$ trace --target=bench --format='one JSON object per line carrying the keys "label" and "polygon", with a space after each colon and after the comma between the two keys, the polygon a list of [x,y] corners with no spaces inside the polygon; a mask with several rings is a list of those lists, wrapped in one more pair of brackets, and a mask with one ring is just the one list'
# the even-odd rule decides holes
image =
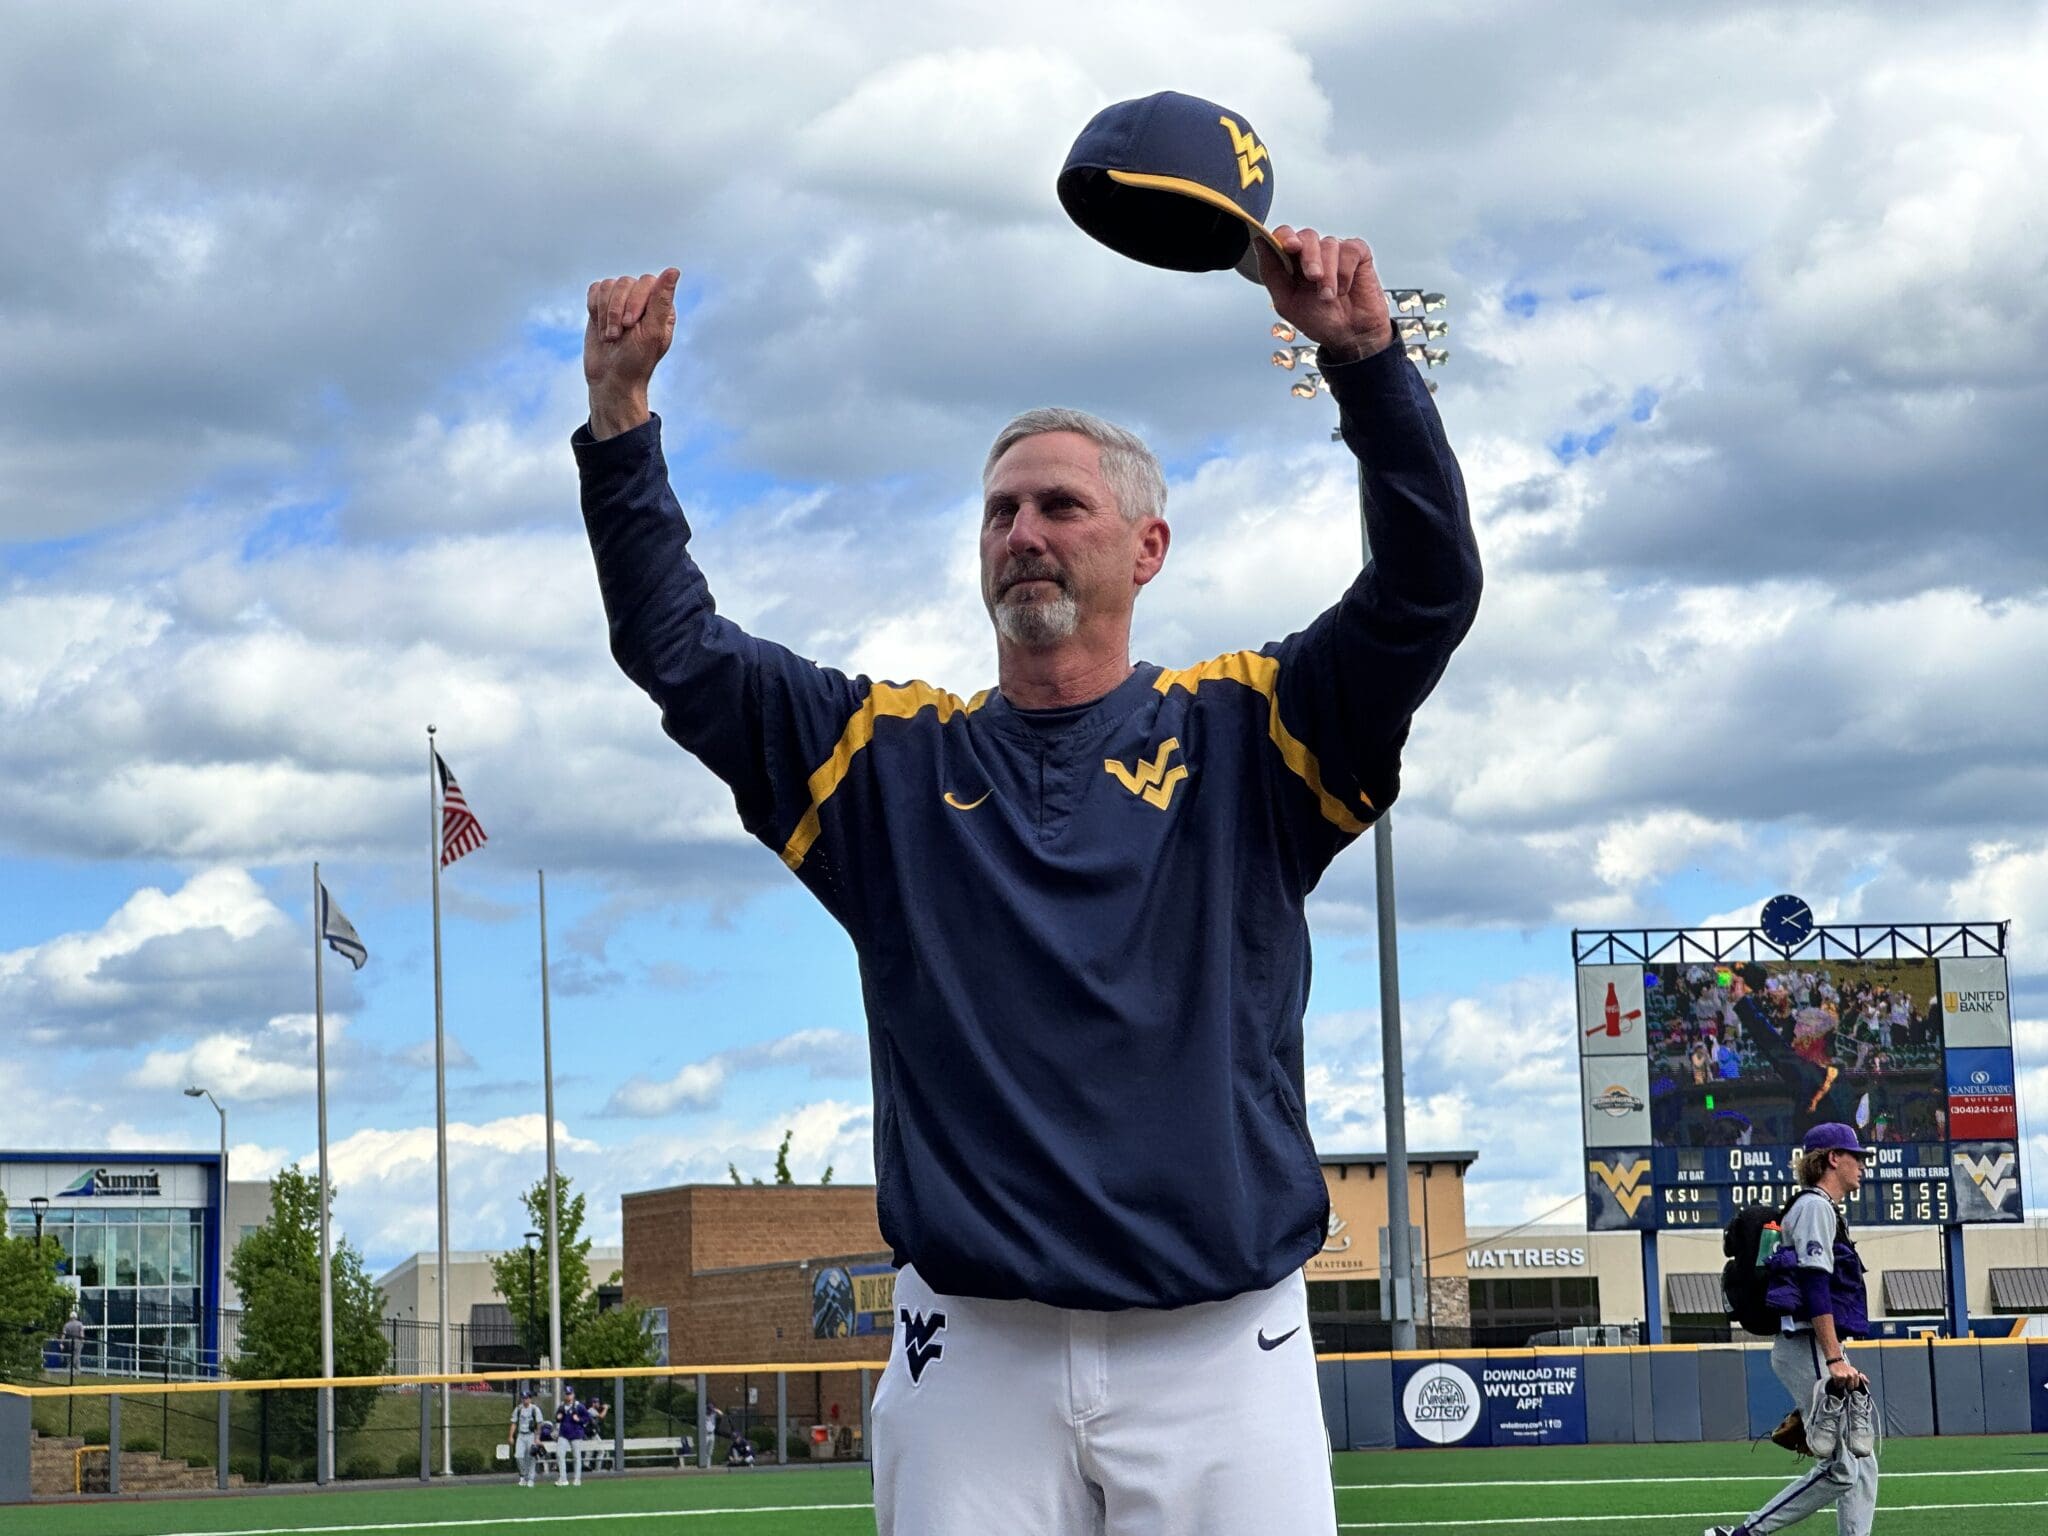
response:
{"label": "bench", "polygon": [[[637,1461],[644,1465],[680,1465],[694,1459],[694,1442],[687,1437],[629,1437],[623,1443],[626,1464],[631,1465]],[[610,1469],[616,1442],[608,1436],[584,1441],[582,1464],[586,1471]],[[560,1442],[548,1440],[537,1448],[550,1465],[557,1462],[556,1449]],[[501,1443],[495,1447],[495,1460],[502,1463],[514,1460],[510,1444]]]}

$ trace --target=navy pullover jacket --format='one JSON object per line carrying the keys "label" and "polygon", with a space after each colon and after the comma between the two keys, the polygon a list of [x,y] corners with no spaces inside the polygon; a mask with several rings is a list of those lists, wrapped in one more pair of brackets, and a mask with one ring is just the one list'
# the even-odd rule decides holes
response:
{"label": "navy pullover jacket", "polygon": [[1201,1303],[1276,1284],[1324,1243],[1328,1199],[1305,1119],[1302,1023],[1311,972],[1305,902],[1329,861],[1393,801],[1408,724],[1473,620],[1481,578],[1460,474],[1423,381],[1397,348],[1324,371],[1341,405],[1345,440],[1364,467],[1373,558],[1335,605],[1288,639],[1174,670],[1143,663],[1095,704],[1035,721],[991,689],[965,699],[928,685],[853,678],[746,633],[717,614],[660,452],[658,419],[601,443],[576,433],[582,502],[618,664],[661,708],[665,731],[731,786],[742,821],[844,925],[857,950],[870,1035],[879,1223],[887,1241],[937,1292],[1103,1310]]}

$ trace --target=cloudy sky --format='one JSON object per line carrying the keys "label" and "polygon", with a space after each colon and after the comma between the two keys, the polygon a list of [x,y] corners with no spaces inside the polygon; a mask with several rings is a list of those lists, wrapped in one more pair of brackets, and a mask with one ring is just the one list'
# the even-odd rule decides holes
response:
{"label": "cloudy sky", "polygon": [[[574,495],[582,295],[592,277],[680,266],[685,318],[655,391],[676,481],[725,612],[825,662],[967,692],[993,682],[994,649],[972,582],[976,472],[993,429],[1019,408],[1070,402],[1141,429],[1169,466],[1174,556],[1139,608],[1138,653],[1174,665],[1287,634],[1337,596],[1356,557],[1355,504],[1325,403],[1292,400],[1266,359],[1264,300],[1240,280],[1129,265],[1075,232],[1051,193],[1066,143],[1100,105],[1170,87],[1238,108],[1272,148],[1276,219],[1367,236],[1389,281],[1442,289],[1453,331],[1438,400],[1469,480],[1489,578],[1481,620],[1415,727],[1397,820],[1412,1145],[1474,1147],[1473,1219],[1522,1220],[1578,1190],[1568,937],[1573,925],[1743,920],[1783,888],[1834,920],[2012,919],[2027,1096],[2048,1115],[2048,469],[2048,27],[2038,6],[1443,4],[1426,8],[1048,3],[1030,8],[771,1],[745,6],[343,6],[38,8],[13,16],[0,71],[0,624],[0,1063],[11,1145],[210,1146],[216,1124],[177,1090],[203,1080],[229,1105],[241,1173],[312,1155],[310,865],[316,858],[373,953],[359,978],[328,968],[338,1214],[377,1267],[434,1241],[426,727],[430,721],[490,838],[444,885],[455,1243],[515,1243],[541,1156],[536,868],[548,870],[562,1159],[611,1237],[619,1191],[768,1168],[786,1127],[800,1176],[869,1177],[870,1096],[852,952],[613,666]],[[1309,1053],[1314,1131],[1328,1152],[1381,1146],[1371,855],[1353,849],[1320,889]]]}

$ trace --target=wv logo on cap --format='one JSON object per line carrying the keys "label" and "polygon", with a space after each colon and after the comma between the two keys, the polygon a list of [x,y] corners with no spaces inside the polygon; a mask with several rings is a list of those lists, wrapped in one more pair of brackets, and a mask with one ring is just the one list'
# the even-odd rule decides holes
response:
{"label": "wv logo on cap", "polygon": [[1166,767],[1166,759],[1181,748],[1177,738],[1168,738],[1158,749],[1152,760],[1137,759],[1135,769],[1127,768],[1116,759],[1105,759],[1104,768],[1127,790],[1161,811],[1167,810],[1177,786],[1188,777],[1190,770],[1184,763],[1175,765],[1170,771]]}
{"label": "wv logo on cap", "polygon": [[1589,1160],[1589,1170],[1598,1177],[1629,1218],[1633,1219],[1642,1203],[1651,1192],[1652,1186],[1645,1181],[1651,1167],[1650,1159],[1639,1159],[1632,1162],[1611,1164],[1600,1160]]}
{"label": "wv logo on cap", "polygon": [[1218,121],[1228,132],[1236,158],[1242,187],[1247,189],[1256,181],[1265,181],[1265,174],[1258,162],[1267,159],[1267,150],[1249,130],[1242,130],[1232,118],[1223,115]]}
{"label": "wv logo on cap", "polygon": [[930,1313],[914,1312],[908,1308],[900,1308],[899,1317],[903,1330],[905,1359],[914,1385],[919,1383],[929,1364],[943,1358],[945,1346],[935,1337],[947,1327],[945,1315],[941,1310]]}

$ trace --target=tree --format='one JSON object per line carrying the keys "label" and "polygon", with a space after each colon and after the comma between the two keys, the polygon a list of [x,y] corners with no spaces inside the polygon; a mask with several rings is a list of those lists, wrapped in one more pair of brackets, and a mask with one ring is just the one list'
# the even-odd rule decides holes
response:
{"label": "tree", "polygon": [[[578,1374],[655,1364],[653,1342],[646,1329],[647,1307],[627,1302],[596,1314],[578,1327],[573,1340],[563,1346],[567,1369]],[[652,1383],[645,1379],[629,1379],[626,1384],[626,1402],[612,1405],[614,1413],[637,1419],[644,1412]]]}
{"label": "tree", "polygon": [[61,1245],[53,1238],[46,1238],[39,1256],[33,1234],[10,1238],[5,1235],[5,1199],[0,1196],[0,1379],[30,1379],[42,1370],[42,1343],[57,1335],[71,1311],[72,1294],[58,1277],[57,1267],[62,1257]]}
{"label": "tree", "polygon": [[[788,1186],[796,1183],[790,1168],[788,1158],[793,1139],[793,1130],[786,1130],[777,1154],[775,1169],[775,1185]],[[740,1186],[745,1183],[735,1164],[728,1162],[729,1177],[734,1185]],[[830,1185],[833,1178],[834,1166],[828,1165],[824,1170],[819,1181],[820,1185]],[[755,1185],[762,1185],[764,1181],[757,1177],[750,1182]]]}
{"label": "tree", "polygon": [[[317,1179],[288,1166],[271,1181],[271,1220],[237,1244],[229,1264],[229,1273],[244,1302],[239,1356],[229,1363],[229,1375],[249,1381],[320,1376],[319,1200]],[[344,1240],[332,1257],[331,1276],[335,1375],[344,1376],[378,1375],[386,1368],[390,1351],[381,1326],[384,1297],[368,1276],[360,1254]],[[301,1452],[314,1446],[316,1420],[313,1393],[277,1393],[270,1409],[270,1432]],[[368,1419],[378,1395],[373,1387],[335,1390],[336,1426],[359,1429]]]}
{"label": "tree", "polygon": [[[535,1353],[546,1353],[550,1333],[546,1262],[548,1211],[546,1180],[538,1180],[522,1197],[534,1229],[541,1233],[540,1255],[536,1263],[532,1303],[529,1311],[527,1259],[523,1248],[510,1249],[490,1259],[497,1294],[506,1302],[519,1342],[534,1341]],[[585,1195],[570,1196],[570,1177],[557,1173],[557,1196],[562,1233],[558,1257],[564,1357],[574,1358],[569,1344],[582,1326],[597,1315],[597,1301],[587,1261],[593,1240],[582,1235],[585,1212]],[[605,1281],[617,1280],[615,1271]]]}

